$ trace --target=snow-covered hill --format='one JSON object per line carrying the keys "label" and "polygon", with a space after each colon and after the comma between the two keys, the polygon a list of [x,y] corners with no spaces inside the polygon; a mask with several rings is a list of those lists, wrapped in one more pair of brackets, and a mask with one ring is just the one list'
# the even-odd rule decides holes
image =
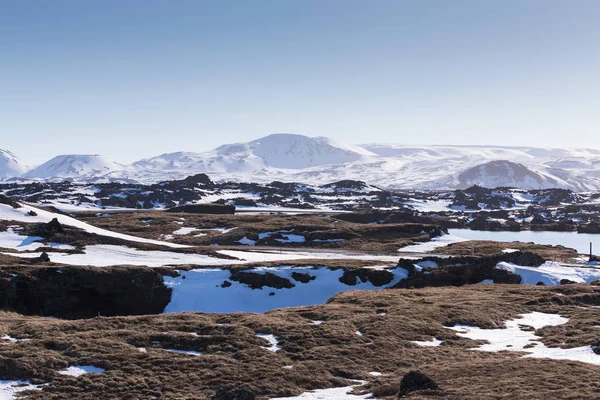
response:
{"label": "snow-covered hill", "polygon": [[0,178],[8,178],[22,175],[30,169],[30,167],[20,160],[16,155],[11,152],[7,150],[0,149]]}
{"label": "snow-covered hill", "polygon": [[223,145],[211,151],[203,153],[197,153],[183,152],[164,154],[160,156],[139,161],[133,164],[135,167],[158,169],[165,171],[182,171],[213,173],[254,173],[268,168],[289,169],[295,170],[319,166],[347,163],[378,156],[360,147],[345,145],[326,138],[310,138],[302,135],[284,134],[274,134],[250,142]]}
{"label": "snow-covered hill", "polygon": [[20,176],[26,179],[58,180],[68,178],[83,181],[113,180],[142,182],[146,183],[183,178],[192,174],[206,173],[215,181],[229,180],[254,182],[291,181],[315,184],[323,184],[343,180],[359,180],[385,188],[408,189],[454,189],[476,184],[487,187],[510,186],[526,189],[535,189],[555,187],[571,189],[577,191],[600,190],[600,150],[588,149],[566,149],[496,146],[409,146],[394,144],[347,145],[327,138],[314,138],[290,134],[274,134],[248,142],[223,145],[213,150],[199,153],[191,152],[170,153],[138,161],[128,166],[119,164],[101,156],[59,156],[24,174],[26,167],[16,168],[0,176]]}
{"label": "snow-covered hill", "polygon": [[24,174],[23,177],[33,179],[56,179],[69,178],[85,180],[91,180],[103,177],[109,174],[117,171],[124,172],[130,169],[128,166],[114,162],[107,157],[99,155],[60,155]]}

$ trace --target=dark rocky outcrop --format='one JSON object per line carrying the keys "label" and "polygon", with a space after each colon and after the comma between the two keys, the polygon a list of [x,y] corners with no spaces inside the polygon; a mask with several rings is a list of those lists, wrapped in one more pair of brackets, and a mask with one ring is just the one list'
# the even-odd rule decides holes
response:
{"label": "dark rocky outcrop", "polygon": [[573,284],[577,284],[577,282],[567,279],[561,279],[560,281],[560,285],[566,285]]}
{"label": "dark rocky outcrop", "polygon": [[580,233],[589,233],[596,234],[600,233],[600,223],[595,222],[591,222],[591,223],[585,225],[581,225],[577,228],[577,232]]}
{"label": "dark rocky outcrop", "polygon": [[172,207],[166,210],[166,212],[179,212],[183,213],[204,214],[235,214],[235,206],[231,205],[208,203],[205,204],[194,204]]}
{"label": "dark rocky outcrop", "polygon": [[342,275],[339,279],[340,282],[347,285],[353,286],[357,284],[357,278],[363,283],[369,282],[378,287],[386,285],[392,282],[394,277],[393,273],[387,270],[356,269],[345,269]]}
{"label": "dark rocky outcrop", "polygon": [[15,201],[1,194],[0,195],[0,204],[5,204],[10,206],[16,209],[19,208],[21,208],[21,205]]}
{"label": "dark rocky outcrop", "polygon": [[43,236],[55,234],[60,233],[64,233],[64,229],[62,225],[58,220],[57,218],[53,218],[50,222],[46,223],[43,223],[38,226],[38,232]]}
{"label": "dark rocky outcrop", "polygon": [[398,398],[402,398],[411,393],[416,391],[429,390],[437,390],[438,386],[436,382],[432,379],[426,375],[417,370],[415,371],[410,371],[404,375],[402,379],[400,384],[400,388]]}
{"label": "dark rocky outcrop", "polygon": [[223,389],[218,389],[214,396],[211,397],[211,400],[255,400],[256,396],[254,392],[243,388],[231,389],[225,389],[221,388]]}
{"label": "dark rocky outcrop", "polygon": [[545,259],[533,253],[519,251],[498,256],[478,258],[474,257],[452,257],[448,258],[426,257],[420,261],[431,261],[437,264],[437,267],[431,268],[424,267],[419,271],[415,266],[416,260],[400,260],[398,266],[408,270],[408,277],[394,285],[395,288],[416,288],[446,286],[460,286],[468,284],[475,284],[485,280],[491,280],[497,284],[519,284],[522,280],[520,276],[505,270],[496,268],[497,264],[502,261],[524,266],[534,266],[543,264]]}
{"label": "dark rocky outcrop", "polygon": [[316,280],[316,276],[313,276],[307,273],[302,273],[294,271],[291,275],[294,280],[303,283],[308,283],[312,280]]}
{"label": "dark rocky outcrop", "polygon": [[105,316],[156,314],[163,312],[171,297],[171,289],[164,286],[162,275],[155,269],[143,267],[109,267],[105,268],[83,267],[50,267],[42,268],[36,267],[19,270],[13,275],[4,273],[0,279],[0,308],[28,315],[52,316],[70,319],[95,317],[99,314]]}
{"label": "dark rocky outcrop", "polygon": [[289,289],[296,286],[286,278],[284,278],[269,272],[263,274],[254,272],[242,271],[232,272],[230,280],[236,281],[246,285],[253,289],[261,289],[265,286],[277,289],[282,289],[284,288]]}

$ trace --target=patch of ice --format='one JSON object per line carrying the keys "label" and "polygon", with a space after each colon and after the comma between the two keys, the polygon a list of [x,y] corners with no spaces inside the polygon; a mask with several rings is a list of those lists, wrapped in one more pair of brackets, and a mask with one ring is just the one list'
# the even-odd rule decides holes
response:
{"label": "patch of ice", "polygon": [[[356,285],[352,286],[339,282],[344,270],[334,270],[327,268],[314,268],[310,266],[293,267],[283,266],[255,268],[248,270],[259,273],[264,273],[268,272],[293,282],[292,274],[296,272],[309,274],[316,278],[305,284],[297,284],[291,288],[277,289],[265,286],[261,289],[253,290],[248,286],[237,281],[230,280],[231,272],[225,269],[215,268],[208,268],[185,271],[180,271],[180,277],[163,276],[165,285],[173,289],[170,302],[165,309],[164,313],[183,312],[212,312],[217,313],[240,312],[256,312],[260,313],[278,308],[322,304],[334,295],[349,290],[375,290],[393,286],[408,275],[406,270],[398,267],[389,270],[394,276],[392,281],[388,285],[376,286],[369,281],[364,282],[357,280]],[[224,288],[220,286],[226,280],[230,281],[232,285]],[[274,296],[269,295],[274,292]]]}
{"label": "patch of ice", "polygon": [[548,314],[537,312],[533,312],[526,314],[522,314],[520,318],[510,320],[505,323],[506,329],[482,329],[478,327],[459,325],[447,328],[456,331],[458,336],[476,340],[484,340],[489,342],[471,350],[492,352],[505,351],[518,351],[528,353],[523,357],[532,358],[546,358],[558,360],[568,360],[600,365],[600,356],[594,353],[592,346],[585,346],[565,349],[561,348],[550,348],[538,340],[540,336],[535,335],[535,332],[522,330],[520,326],[530,326],[537,330],[546,326],[555,326],[565,324],[568,319],[555,314]]}
{"label": "patch of ice", "polygon": [[363,333],[358,330],[354,332],[356,333],[355,334],[359,336],[363,336]]}
{"label": "patch of ice", "polygon": [[[123,240],[128,241],[161,245],[175,248],[184,248],[188,246],[148,239],[119,233],[96,227],[68,216],[51,212],[27,205],[22,204],[21,208],[15,209],[8,205],[4,204],[0,204],[0,220],[14,221],[36,223],[46,223],[55,218],[63,225],[75,227],[83,230],[89,233],[93,233],[102,236],[111,237]],[[32,216],[28,215],[29,210],[34,210],[38,216]]]}
{"label": "patch of ice", "polygon": [[[352,400],[372,398],[371,394],[355,395],[350,393],[357,385],[352,385],[352,386],[324,389],[320,389],[303,393],[298,396],[288,397],[274,398],[271,400]],[[360,382],[361,385],[364,382]]]}
{"label": "patch of ice", "polygon": [[285,365],[287,366],[283,366],[282,369],[290,370],[293,369],[293,365]]}
{"label": "patch of ice", "polygon": [[430,260],[423,260],[425,261],[420,261],[415,264],[419,266],[419,267],[432,268],[437,268],[438,266],[439,265],[435,262]]}
{"label": "patch of ice", "polygon": [[75,365],[71,366],[64,370],[58,371],[59,374],[71,376],[76,377],[89,373],[98,374],[105,372],[104,369],[92,366],[83,366]]}
{"label": "patch of ice", "polygon": [[538,267],[518,266],[514,264],[505,262],[501,262],[497,264],[497,268],[509,271],[522,277],[521,283],[534,285],[538,282],[542,282],[548,286],[559,285],[562,279],[567,279],[579,283],[589,283],[592,281],[600,279],[600,269],[596,268],[582,268],[569,266],[555,262],[547,262]]}
{"label": "patch of ice", "polygon": [[166,349],[163,350],[170,352],[187,355],[196,356],[200,356],[203,354],[200,352],[188,350],[167,349]]}
{"label": "patch of ice", "polygon": [[372,376],[379,377],[377,376],[381,376],[384,375],[380,372],[373,371],[368,373],[368,374]]}
{"label": "patch of ice", "polygon": [[173,232],[173,235],[187,235],[198,230],[196,228],[184,227],[183,227]]}
{"label": "patch of ice", "polygon": [[264,346],[263,348],[270,351],[275,352],[279,351],[281,348],[278,341],[277,337],[272,334],[256,334],[257,337],[262,338],[266,340],[270,343],[270,346]]}
{"label": "patch of ice", "polygon": [[314,325],[319,325],[323,323],[325,321],[319,320],[314,320],[310,322]]}
{"label": "patch of ice", "polygon": [[18,381],[4,380],[0,380],[0,400],[11,400],[15,399],[17,394],[20,392],[31,390],[41,390],[40,385],[34,385],[27,381]]}
{"label": "patch of ice", "polygon": [[444,342],[433,337],[433,339],[429,341],[410,341],[413,343],[423,347],[437,347],[439,346]]}
{"label": "patch of ice", "polygon": [[305,237],[300,235],[292,234],[282,234],[283,239],[274,239],[277,241],[281,243],[302,243],[306,241]]}
{"label": "patch of ice", "polygon": [[448,234],[444,234],[437,237],[432,238],[430,241],[407,246],[403,247],[398,250],[399,252],[420,253],[424,253],[432,251],[440,247],[446,246],[452,243],[467,241],[469,239],[464,239],[457,236],[452,235]]}
{"label": "patch of ice", "polygon": [[245,236],[237,242],[243,245],[245,245],[254,246],[256,243],[256,241],[250,239]]}
{"label": "patch of ice", "polygon": [[516,249],[507,248],[507,249],[502,250],[502,253],[512,253],[517,252],[520,250]]}
{"label": "patch of ice", "polygon": [[20,339],[14,338],[8,335],[9,334],[4,334],[1,339],[2,340],[12,342],[17,342],[28,341],[31,339]]}

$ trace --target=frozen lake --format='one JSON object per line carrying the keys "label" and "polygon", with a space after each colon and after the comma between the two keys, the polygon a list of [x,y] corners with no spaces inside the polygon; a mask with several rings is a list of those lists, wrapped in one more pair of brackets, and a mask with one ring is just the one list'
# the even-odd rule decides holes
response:
{"label": "frozen lake", "polygon": [[561,245],[567,247],[576,249],[579,253],[585,254],[589,254],[589,246],[591,241],[593,244],[594,254],[600,254],[600,234],[586,234],[574,232],[531,231],[510,232],[506,231],[478,231],[467,229],[450,229],[449,233],[455,236],[471,240],[486,240],[502,242],[510,242],[514,241],[527,242],[532,242],[536,244],[549,245]]}

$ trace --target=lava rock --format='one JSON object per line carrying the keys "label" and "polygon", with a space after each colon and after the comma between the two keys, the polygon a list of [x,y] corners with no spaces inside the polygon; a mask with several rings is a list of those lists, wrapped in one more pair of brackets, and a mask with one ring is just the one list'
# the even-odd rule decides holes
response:
{"label": "lava rock", "polygon": [[41,224],[39,225],[38,230],[44,234],[49,234],[64,233],[64,229],[62,225],[58,220],[57,218],[53,218],[50,222]]}
{"label": "lava rock", "polygon": [[50,258],[48,254],[46,252],[42,252],[38,259],[41,262],[50,262]]}
{"label": "lava rock", "polygon": [[225,389],[221,388],[223,389],[218,389],[214,396],[211,397],[212,400],[256,400],[256,395],[252,391],[245,389],[241,388],[233,389]]}
{"label": "lava rock", "polygon": [[561,279],[560,281],[560,285],[577,284],[577,282],[567,279]]}
{"label": "lava rock", "polygon": [[392,282],[394,276],[392,272],[385,270],[357,269],[346,269],[338,280],[342,283],[348,285],[353,286],[357,284],[357,277],[363,283],[369,282],[378,287],[386,285]]}
{"label": "lava rock", "polygon": [[437,390],[438,386],[436,382],[432,379],[426,375],[417,370],[415,371],[410,371],[406,374],[404,376],[400,384],[400,388],[398,398],[402,398],[411,393],[416,391],[427,390]]}
{"label": "lava rock", "polygon": [[284,288],[289,289],[296,286],[289,280],[269,272],[263,274],[246,271],[238,271],[231,274],[230,279],[247,285],[252,289],[261,289],[265,286],[277,289],[282,289]]}
{"label": "lava rock", "polygon": [[316,276],[311,276],[310,274],[306,273],[301,273],[293,271],[291,275],[294,280],[303,283],[307,283],[311,281],[316,279]]}

